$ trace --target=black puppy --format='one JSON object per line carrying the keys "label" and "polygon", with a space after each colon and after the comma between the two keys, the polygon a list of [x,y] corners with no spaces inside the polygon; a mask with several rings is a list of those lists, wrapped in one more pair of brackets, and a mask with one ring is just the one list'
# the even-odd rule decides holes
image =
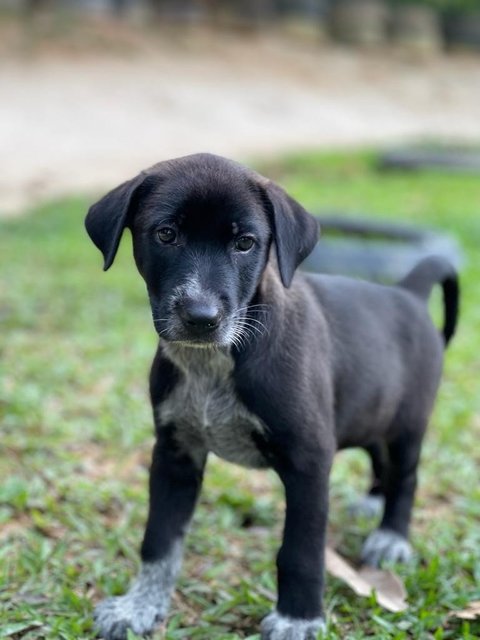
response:
{"label": "black puppy", "polygon": [[[273,467],[285,486],[286,514],[283,543],[278,554],[278,600],[276,608],[262,623],[263,640],[308,640],[324,628],[322,601],[329,473],[335,450],[348,446],[365,447],[373,458],[374,492],[384,495],[385,507],[380,527],[367,538],[363,553],[364,562],[405,561],[412,554],[407,539],[421,443],[440,380],[444,347],[455,330],[458,294],[456,274],[450,264],[440,258],[425,259],[395,288],[338,277],[294,273],[318,240],[318,225],[314,218],[274,183],[231,161],[212,155],[200,154],[161,163],[119,186],[90,208],[86,221],[88,233],[105,258],[105,270],[111,266],[125,226],[131,229],[136,264],[147,285],[159,346],[151,370],[150,387],[157,436],[150,476],[150,509],[143,543],[141,572],[125,596],[104,600],[94,612],[98,631],[109,640],[124,639],[128,629],[146,635],[165,617],[182,558],[182,542],[198,496],[208,452],[246,467]],[[442,338],[433,325],[427,311],[427,298],[435,282],[443,284],[446,320]]]}

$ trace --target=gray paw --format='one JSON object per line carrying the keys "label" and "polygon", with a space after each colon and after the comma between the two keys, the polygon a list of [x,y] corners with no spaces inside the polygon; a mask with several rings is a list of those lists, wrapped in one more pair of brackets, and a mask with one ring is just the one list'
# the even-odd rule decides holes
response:
{"label": "gray paw", "polygon": [[127,637],[127,630],[130,629],[138,635],[142,636],[147,635],[153,631],[158,624],[162,621],[164,614],[160,608],[139,600],[127,594],[119,597],[111,597],[101,602],[96,608],[94,614],[95,626],[100,636],[106,640],[125,640]]}
{"label": "gray paw", "polygon": [[384,497],[381,495],[374,495],[368,494],[365,495],[349,507],[349,512],[352,517],[359,518],[366,518],[370,519],[377,518],[383,513],[384,505]]}
{"label": "gray paw", "polygon": [[144,562],[136,579],[132,584],[127,594],[122,596],[109,598],[99,604],[96,608],[94,614],[96,629],[105,640],[126,640],[128,629],[141,636],[150,634],[155,628],[166,616],[176,577],[180,568],[182,552],[182,541],[177,539],[163,559],[153,562]]}
{"label": "gray paw", "polygon": [[412,549],[407,539],[394,531],[387,529],[377,529],[370,534],[366,540],[363,547],[361,557],[362,561],[366,564],[376,567],[380,566],[383,562],[394,563],[400,562],[405,563],[410,561],[413,554]]}
{"label": "gray paw", "polygon": [[290,618],[282,615],[276,611],[272,611],[262,622],[261,627],[261,640],[316,640],[319,632],[324,632],[326,628],[323,618],[318,618],[307,620]]}

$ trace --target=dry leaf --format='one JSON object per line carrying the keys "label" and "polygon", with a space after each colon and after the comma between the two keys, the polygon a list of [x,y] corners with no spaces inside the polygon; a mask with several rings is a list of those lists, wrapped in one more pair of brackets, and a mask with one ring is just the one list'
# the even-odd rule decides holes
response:
{"label": "dry leaf", "polygon": [[449,613],[449,617],[459,618],[465,620],[473,620],[480,617],[480,601],[473,601],[468,604],[468,606],[462,610],[457,611],[453,611]]}
{"label": "dry leaf", "polygon": [[408,607],[406,600],[407,595],[403,584],[399,577],[392,572],[383,570],[364,567],[357,571],[345,560],[332,549],[326,548],[326,566],[327,570],[330,574],[346,583],[356,594],[365,597],[369,597],[375,590],[378,603],[384,608],[393,612],[398,612],[404,610]]}

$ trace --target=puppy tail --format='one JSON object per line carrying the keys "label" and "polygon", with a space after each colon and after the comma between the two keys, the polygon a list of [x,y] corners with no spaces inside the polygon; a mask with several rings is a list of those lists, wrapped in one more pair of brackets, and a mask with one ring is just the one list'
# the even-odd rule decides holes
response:
{"label": "puppy tail", "polygon": [[410,291],[427,302],[432,289],[435,284],[441,284],[443,292],[445,321],[442,332],[446,347],[455,333],[459,309],[459,291],[458,276],[456,271],[452,264],[445,258],[440,256],[430,256],[420,261],[399,283],[400,286]]}

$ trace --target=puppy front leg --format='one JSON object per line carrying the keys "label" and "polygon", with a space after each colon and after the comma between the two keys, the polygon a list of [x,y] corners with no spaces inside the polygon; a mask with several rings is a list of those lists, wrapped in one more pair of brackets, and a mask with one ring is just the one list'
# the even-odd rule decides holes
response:
{"label": "puppy front leg", "polygon": [[326,454],[324,462],[320,458],[314,470],[304,471],[290,469],[278,472],[285,487],[286,503],[286,515],[283,542],[277,557],[278,591],[277,609],[262,621],[262,640],[315,640],[319,631],[325,630],[322,601],[324,582],[324,567],[325,543],[328,508],[328,475],[331,461]]}
{"label": "puppy front leg", "polygon": [[183,538],[194,508],[201,484],[206,455],[199,456],[194,462],[191,456],[179,450],[174,440],[174,426],[161,428],[154,448],[150,476],[150,504],[147,525],[141,550],[142,564],[139,574],[125,595],[106,599],[97,606],[94,615],[97,629],[105,640],[125,640],[129,629],[140,635],[148,634],[165,618],[182,560]]}

